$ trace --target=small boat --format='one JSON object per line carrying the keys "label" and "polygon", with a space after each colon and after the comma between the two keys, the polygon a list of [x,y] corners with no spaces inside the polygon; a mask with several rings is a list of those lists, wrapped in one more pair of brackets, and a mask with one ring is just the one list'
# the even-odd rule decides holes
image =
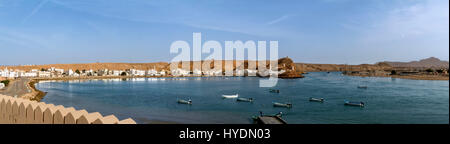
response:
{"label": "small boat", "polygon": [[345,105],[351,106],[355,106],[364,107],[365,103],[364,105],[364,102],[353,102],[347,101],[346,100]]}
{"label": "small boat", "polygon": [[363,89],[367,89],[369,87],[365,86],[359,86],[356,88]]}
{"label": "small boat", "polygon": [[238,94],[234,95],[222,95],[222,98],[228,98],[229,99],[234,98],[238,98]]}
{"label": "small boat", "polygon": [[274,102],[273,105],[275,107],[282,107],[291,108],[292,106],[292,104],[290,103],[282,103]]}
{"label": "small boat", "polygon": [[270,89],[269,92],[274,93],[280,93],[280,90],[272,89]]}
{"label": "small boat", "polygon": [[309,101],[314,102],[324,102],[324,99],[322,98],[310,98]]}
{"label": "small boat", "polygon": [[253,98],[237,98],[237,101],[244,102],[253,102]]}
{"label": "small boat", "polygon": [[193,102],[189,99],[190,100],[178,100],[177,102],[180,104],[187,104],[191,105],[192,103]]}

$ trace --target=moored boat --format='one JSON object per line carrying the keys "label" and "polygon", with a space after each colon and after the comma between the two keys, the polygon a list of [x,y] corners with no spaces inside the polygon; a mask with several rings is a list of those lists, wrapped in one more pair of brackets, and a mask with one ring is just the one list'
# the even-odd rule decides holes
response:
{"label": "moored boat", "polygon": [[309,101],[314,102],[324,102],[324,99],[322,98],[310,98]]}
{"label": "moored boat", "polygon": [[237,98],[237,101],[244,102],[253,102],[253,98]]}
{"label": "moored boat", "polygon": [[364,105],[364,102],[357,102],[345,101],[345,105],[351,106],[355,106],[364,107],[365,103]]}
{"label": "moored boat", "polygon": [[274,102],[273,105],[275,107],[280,107],[291,108],[292,106],[292,104],[290,103],[282,103]]}
{"label": "moored boat", "polygon": [[234,98],[238,98],[239,95],[237,94],[235,95],[222,95],[222,98],[226,98],[229,99]]}
{"label": "moored boat", "polygon": [[270,89],[269,92],[274,93],[280,93],[280,90],[272,89]]}
{"label": "moored boat", "polygon": [[180,104],[187,104],[191,105],[192,104],[192,100],[188,99],[190,100],[178,100],[177,102]]}
{"label": "moored boat", "polygon": [[367,89],[369,87],[365,86],[359,86],[356,88],[363,89]]}

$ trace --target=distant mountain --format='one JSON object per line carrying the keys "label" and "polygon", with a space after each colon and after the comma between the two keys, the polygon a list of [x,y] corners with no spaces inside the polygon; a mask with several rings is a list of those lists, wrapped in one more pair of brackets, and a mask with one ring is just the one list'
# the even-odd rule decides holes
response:
{"label": "distant mountain", "polygon": [[420,61],[402,62],[392,62],[386,61],[382,63],[386,63],[392,66],[393,67],[403,67],[420,68],[449,68],[449,62],[447,61],[442,61],[439,59],[434,57],[430,57],[430,58],[420,60]]}

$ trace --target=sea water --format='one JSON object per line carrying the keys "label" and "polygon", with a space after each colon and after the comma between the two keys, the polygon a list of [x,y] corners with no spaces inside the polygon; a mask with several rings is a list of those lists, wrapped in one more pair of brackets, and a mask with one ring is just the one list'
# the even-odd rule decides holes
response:
{"label": "sea water", "polygon": [[[222,124],[241,124],[252,123],[251,116],[258,116],[260,111],[266,114],[275,114],[283,111],[283,119],[292,124],[432,124],[449,124],[449,81],[416,80],[400,79],[385,77],[356,77],[343,75],[339,72],[326,73],[322,72],[314,72],[305,75],[303,79],[279,79],[277,86],[272,88],[259,88],[259,77],[190,77],[168,78],[141,78],[119,79],[89,80],[55,81],[42,82],[37,84],[37,88],[48,93],[41,101],[78,109],[85,109],[90,112],[99,112],[104,115],[114,114],[120,119],[132,117],[137,123],[155,123]],[[223,94],[230,95],[237,94],[241,97],[254,99],[253,103],[243,102],[238,102],[234,99],[222,99]],[[273,107],[273,102],[292,103],[293,107],[289,109],[277,107]],[[345,101],[365,102],[365,107],[344,106]],[[193,100],[192,105],[178,104],[178,99]],[[323,103],[309,101],[310,97],[326,99]],[[278,89],[281,93],[271,93],[269,89]],[[361,89],[357,86],[367,86],[367,89]]]}

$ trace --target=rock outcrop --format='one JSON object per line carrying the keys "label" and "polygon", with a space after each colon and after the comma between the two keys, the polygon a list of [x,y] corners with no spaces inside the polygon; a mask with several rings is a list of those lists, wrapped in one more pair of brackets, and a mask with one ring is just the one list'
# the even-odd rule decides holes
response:
{"label": "rock outcrop", "polygon": [[304,76],[300,75],[301,71],[298,71],[298,69],[296,65],[293,61],[293,60],[287,57],[286,57],[278,60],[279,71],[285,71],[285,72],[278,75],[279,78],[291,79],[296,78],[303,78]]}

